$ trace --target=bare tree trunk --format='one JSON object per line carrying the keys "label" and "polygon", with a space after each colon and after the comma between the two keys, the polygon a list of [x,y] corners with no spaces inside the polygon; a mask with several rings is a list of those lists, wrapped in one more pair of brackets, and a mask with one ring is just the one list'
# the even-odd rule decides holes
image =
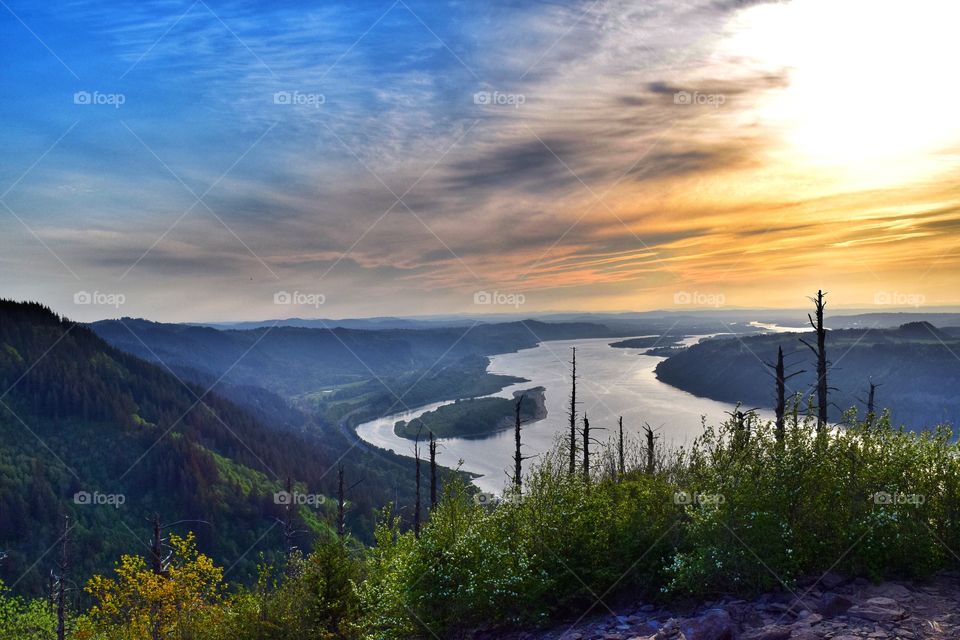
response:
{"label": "bare tree trunk", "polygon": [[293,504],[295,500],[291,478],[288,476],[285,483],[285,489],[287,496],[287,501],[284,506],[283,529],[282,533],[283,537],[284,552],[289,558],[294,549],[293,541],[294,533],[294,527],[292,515],[293,513]]}
{"label": "bare tree trunk", "polygon": [[816,297],[811,299],[815,305],[815,318],[808,313],[808,319],[817,336],[817,347],[813,346],[801,339],[804,344],[813,351],[817,358],[817,408],[818,412],[817,425],[818,433],[822,433],[826,427],[827,422],[828,393],[826,343],[825,345],[826,331],[824,325],[825,294],[822,290],[818,290]]}
{"label": "bare tree trunk", "polygon": [[345,500],[344,477],[344,470],[342,464],[338,464],[338,500],[337,523],[337,533],[339,538],[345,538]]}
{"label": "bare tree trunk", "polygon": [[155,575],[162,575],[163,571],[162,560],[162,554],[161,533],[162,529],[159,515],[155,514],[153,520],[153,535],[151,547],[151,569]]}
{"label": "bare tree trunk", "polygon": [[590,450],[589,446],[590,442],[590,427],[588,417],[584,414],[583,423],[583,457],[582,470],[584,481],[589,483],[590,479]]}
{"label": "bare tree trunk", "polygon": [[655,467],[655,438],[653,430],[649,425],[645,425],[644,427],[646,438],[646,475],[653,475]]}
{"label": "bare tree trunk", "polygon": [[431,476],[430,495],[430,503],[431,513],[437,504],[438,479],[436,459],[437,451],[437,444],[432,430],[429,435],[430,478]]}
{"label": "bare tree trunk", "polygon": [[625,458],[624,445],[623,422],[622,415],[619,418],[619,429],[618,452],[618,472],[621,477],[625,474]]}
{"label": "bare tree trunk", "polygon": [[572,359],[571,364],[572,368],[571,389],[569,411],[569,473],[572,477],[576,473],[577,459],[577,438],[576,415],[576,347],[572,347]]}
{"label": "bare tree trunk", "polygon": [[[155,514],[153,521],[153,536],[151,546],[151,567],[154,574],[159,576],[163,576],[162,539],[161,533],[162,529],[159,514]],[[153,619],[151,632],[152,640],[160,640],[161,636],[161,624],[159,616],[158,606],[155,602],[152,607],[151,615]]]}
{"label": "bare tree trunk", "polygon": [[776,431],[775,433],[776,441],[781,444],[785,441],[785,411],[786,407],[785,400],[786,379],[785,374],[784,359],[782,347],[778,347],[778,355],[775,369],[776,385]]}
{"label": "bare tree trunk", "polygon": [[875,392],[878,385],[872,382],[872,379],[869,383],[869,389],[867,403],[867,413],[866,420],[871,423],[875,420],[876,415],[875,408]]}
{"label": "bare tree trunk", "polygon": [[56,627],[57,640],[65,640],[66,632],[66,584],[68,579],[69,561],[69,548],[68,550],[70,528],[69,516],[64,516],[64,528],[61,540],[61,556],[59,564],[59,578],[57,582],[56,595],[57,619],[57,629]]}
{"label": "bare tree trunk", "polygon": [[414,533],[416,538],[420,538],[421,524],[421,463],[419,451],[419,433],[417,439],[415,446],[415,471],[416,475],[415,482],[415,487],[414,526]]}
{"label": "bare tree trunk", "polygon": [[515,406],[515,444],[514,467],[514,484],[517,494],[522,493],[522,463],[523,459],[521,451],[521,405],[524,397],[522,394],[518,399]]}

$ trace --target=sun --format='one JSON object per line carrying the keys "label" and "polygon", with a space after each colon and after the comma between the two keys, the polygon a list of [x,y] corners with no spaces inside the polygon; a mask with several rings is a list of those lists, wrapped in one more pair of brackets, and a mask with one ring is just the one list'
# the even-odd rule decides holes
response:
{"label": "sun", "polygon": [[793,2],[762,5],[740,12],[731,25],[731,36],[725,46],[725,54],[748,60],[770,71],[787,75],[786,85],[761,96],[753,110],[757,121],[781,139],[784,153],[794,160],[885,181],[914,177],[955,165],[960,141],[960,40],[955,32],[960,20],[960,3],[947,1],[902,3],[879,0],[800,0]]}

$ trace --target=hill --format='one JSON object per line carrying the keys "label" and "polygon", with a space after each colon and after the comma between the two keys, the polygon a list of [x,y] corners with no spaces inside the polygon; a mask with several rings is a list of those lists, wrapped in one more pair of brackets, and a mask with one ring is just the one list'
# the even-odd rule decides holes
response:
{"label": "hill", "polygon": [[[536,346],[540,341],[592,337],[617,337],[624,334],[597,323],[546,323],[533,320],[426,329],[361,330],[342,328],[325,329],[281,326],[243,330],[219,330],[207,327],[159,323],[127,318],[93,323],[90,328],[113,346],[149,361],[165,363],[181,376],[192,380],[221,379],[225,386],[262,387],[330,423],[359,421],[437,401],[490,394],[520,379],[486,373],[488,356]],[[248,394],[223,391],[243,404]]]}
{"label": "hill", "polygon": [[[412,465],[401,458],[356,447],[336,430],[324,429],[293,410],[279,408],[270,396],[251,394],[263,416],[285,414],[289,422],[270,424],[205,387],[178,379],[169,371],[111,347],[88,328],[57,316],[38,304],[0,301],[0,547],[8,555],[0,567],[0,579],[22,591],[38,593],[52,560],[43,555],[58,538],[61,518],[66,514],[78,525],[72,537],[78,578],[109,567],[117,557],[147,538],[148,518],[157,513],[165,523],[191,519],[201,548],[230,567],[235,580],[250,579],[261,551],[268,557],[282,546],[276,518],[283,512],[272,496],[291,476],[296,491],[328,497],[336,495],[336,473],[328,473],[342,457],[348,476],[363,482],[350,493],[349,525],[364,539],[370,539],[375,508],[398,495],[405,504],[412,492]],[[332,506],[329,501],[312,508],[299,509],[300,546],[327,529]]]}
{"label": "hill", "polygon": [[[878,408],[890,409],[894,423],[916,428],[942,423],[959,424],[960,404],[956,392],[960,385],[960,331],[955,328],[938,328],[923,320],[906,323],[895,329],[845,329],[828,331],[827,351],[831,366],[828,380],[831,387],[829,417],[835,421],[845,409],[855,406],[863,413],[870,381],[878,385],[876,403]],[[806,370],[788,381],[788,393],[799,392],[808,395],[815,386],[815,367],[808,349],[799,342],[800,337],[810,340],[810,334],[782,333],[738,338],[720,337],[703,341],[669,357],[657,366],[656,375],[662,381],[697,395],[728,402],[741,402],[750,407],[773,407],[773,382],[765,362],[774,361],[779,346],[784,350],[789,371]]]}

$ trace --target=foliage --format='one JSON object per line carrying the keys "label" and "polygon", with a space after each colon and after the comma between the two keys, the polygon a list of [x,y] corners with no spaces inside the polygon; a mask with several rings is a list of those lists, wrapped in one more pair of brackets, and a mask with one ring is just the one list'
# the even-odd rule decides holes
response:
{"label": "foliage", "polygon": [[4,585],[0,581],[0,640],[47,640],[54,637],[57,624],[56,616],[49,602],[38,600],[26,600],[20,597],[10,595]]}
{"label": "foliage", "polygon": [[173,554],[161,573],[156,573],[142,556],[123,555],[115,570],[115,578],[93,576],[85,590],[96,600],[89,612],[89,623],[76,637],[84,637],[123,640],[156,637],[167,638],[194,638],[198,626],[221,601],[223,569],[216,566],[210,558],[198,552],[192,534],[183,538],[172,534],[168,540]]}
{"label": "foliage", "polygon": [[[192,537],[171,539],[174,551],[167,576],[154,575],[141,557],[123,556],[113,578],[95,577],[87,587],[96,604],[72,625],[75,640],[148,640],[156,627],[162,639],[265,640],[276,638],[360,639],[453,638],[477,629],[496,630],[545,622],[573,611],[589,613],[596,603],[627,592],[660,599],[793,588],[795,579],[832,570],[871,578],[923,576],[953,564],[948,548],[959,546],[960,459],[957,445],[944,427],[918,434],[890,427],[888,415],[859,422],[850,411],[845,425],[818,434],[814,417],[800,415],[796,397],[783,441],[777,441],[775,428],[751,413],[734,412],[728,421],[705,432],[688,450],[655,452],[653,472],[647,472],[645,450],[630,442],[625,474],[603,459],[590,479],[568,474],[562,446],[543,457],[525,480],[522,495],[509,490],[496,505],[478,500],[468,484],[451,479],[417,539],[390,507],[382,512],[373,547],[363,549],[351,539],[321,540],[306,557],[293,552],[279,572],[262,563],[258,585],[227,592],[220,569],[196,550]],[[47,604],[3,598],[3,629],[49,630],[52,620]]]}

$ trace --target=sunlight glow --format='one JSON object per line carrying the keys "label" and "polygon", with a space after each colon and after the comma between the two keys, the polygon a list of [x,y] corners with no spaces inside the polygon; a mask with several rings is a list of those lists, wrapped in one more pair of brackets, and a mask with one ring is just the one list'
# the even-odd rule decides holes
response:
{"label": "sunlight glow", "polygon": [[787,4],[762,5],[744,12],[735,20],[735,35],[728,44],[730,54],[755,60],[771,70],[788,74],[788,87],[773,92],[756,108],[760,122],[780,133],[789,153],[799,153],[798,160],[835,169],[860,177],[872,174],[875,180],[908,179],[947,166],[936,154],[955,149],[960,139],[960,120],[957,116],[960,90],[956,66],[960,56],[960,40],[955,33],[960,20],[960,4],[949,2],[917,2],[906,4],[891,2],[802,0]]}

